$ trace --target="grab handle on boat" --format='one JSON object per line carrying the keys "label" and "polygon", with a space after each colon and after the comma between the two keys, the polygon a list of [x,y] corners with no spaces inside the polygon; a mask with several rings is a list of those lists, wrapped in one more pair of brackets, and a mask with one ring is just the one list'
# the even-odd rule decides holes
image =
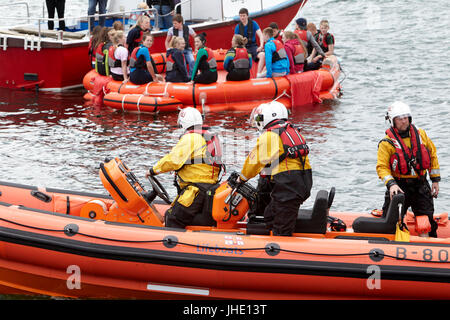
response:
{"label": "grab handle on boat", "polygon": [[52,197],[40,191],[34,190],[32,192],[31,190],[31,195],[36,198],[42,201],[47,203],[51,201],[52,199]]}

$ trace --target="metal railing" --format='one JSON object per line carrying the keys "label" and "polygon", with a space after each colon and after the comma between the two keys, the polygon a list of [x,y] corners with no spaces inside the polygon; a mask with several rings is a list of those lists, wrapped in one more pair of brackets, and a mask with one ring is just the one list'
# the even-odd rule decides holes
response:
{"label": "metal railing", "polygon": [[[19,5],[25,5],[26,7],[28,23],[30,23],[30,15],[29,6],[27,2],[15,2],[17,3],[12,3],[8,4],[0,5],[0,7],[9,7]],[[21,18],[23,18],[22,16]]]}

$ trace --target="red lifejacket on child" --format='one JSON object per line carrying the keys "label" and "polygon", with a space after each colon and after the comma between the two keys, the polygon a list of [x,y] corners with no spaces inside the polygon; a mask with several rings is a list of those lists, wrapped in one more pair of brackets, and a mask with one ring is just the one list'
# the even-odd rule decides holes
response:
{"label": "red lifejacket on child", "polygon": [[302,41],[303,39],[305,46],[308,42],[307,33],[307,30],[295,30],[294,33],[296,33],[299,37]]}
{"label": "red lifejacket on child", "polygon": [[273,40],[272,42],[274,43],[276,47],[276,51],[273,53],[272,58],[272,63],[276,63],[275,62],[283,59],[287,59],[287,54],[285,50],[284,46],[281,42],[277,40]]}
{"label": "red lifejacket on child", "polygon": [[129,63],[130,68],[146,68],[146,64],[144,63],[142,63],[142,59],[140,59],[137,57],[137,53],[141,46],[134,48],[130,56],[130,60]]}
{"label": "red lifejacket on child", "polygon": [[213,50],[207,47],[204,47],[208,54],[207,62],[209,66],[210,69],[216,69],[217,67],[217,62],[215,58],[215,54],[214,54]]}
{"label": "red lifejacket on child", "polygon": [[297,45],[294,45],[295,50],[293,58],[295,66],[296,65],[304,64],[305,60],[305,53],[302,46],[299,44],[295,44]]}
{"label": "red lifejacket on child", "polygon": [[[110,68],[121,67],[121,61],[116,59],[114,55],[115,53],[116,47],[112,46],[108,49],[108,64]],[[122,45],[117,45],[120,46],[124,46]]]}
{"label": "red lifejacket on child", "polygon": [[419,132],[415,126],[411,123],[409,132],[410,134],[411,148],[408,147],[400,136],[397,129],[391,127],[386,132],[389,138],[381,141],[387,141],[393,145],[395,149],[395,153],[391,156],[390,161],[391,170],[397,174],[406,175],[413,174],[413,169],[419,176],[423,175],[422,171],[431,168],[431,160],[429,152],[426,147],[422,144]]}
{"label": "red lifejacket on child", "polygon": [[248,53],[248,51],[244,48],[243,48],[238,47],[234,49],[235,51],[235,56],[233,60],[234,68],[237,69],[249,69],[250,67],[250,63]]}

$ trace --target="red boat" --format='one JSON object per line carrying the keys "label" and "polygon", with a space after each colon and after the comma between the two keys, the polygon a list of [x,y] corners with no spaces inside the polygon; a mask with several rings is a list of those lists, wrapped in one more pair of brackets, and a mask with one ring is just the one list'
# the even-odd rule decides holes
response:
{"label": "red boat", "polygon": [[[6,28],[0,29],[0,87],[15,89],[26,89],[26,88],[57,91],[82,85],[83,77],[91,68],[91,64],[87,54],[88,50],[89,38],[86,30],[71,29],[75,32],[42,30],[43,26],[42,18],[38,18],[42,26],[36,25],[25,28]],[[197,33],[205,31],[208,35],[208,46],[214,49],[229,47],[235,25],[239,22],[237,13],[232,17],[225,17],[224,10],[237,6],[229,0],[222,0],[219,7],[221,15],[212,14],[208,7],[196,5],[196,10],[186,4],[180,9],[187,22]],[[263,6],[261,2],[252,0],[239,2],[240,6],[248,8],[252,18],[263,28],[273,21],[277,22],[281,28],[285,28],[292,20],[307,0],[298,0],[280,1],[278,5]],[[156,39],[151,50],[155,52],[165,52],[164,42],[167,34],[167,30],[152,31]],[[108,14],[113,16],[113,20],[129,21],[124,12]],[[194,15],[195,10],[203,12],[203,18],[198,14]],[[81,21],[80,25],[85,26],[86,22]]]}

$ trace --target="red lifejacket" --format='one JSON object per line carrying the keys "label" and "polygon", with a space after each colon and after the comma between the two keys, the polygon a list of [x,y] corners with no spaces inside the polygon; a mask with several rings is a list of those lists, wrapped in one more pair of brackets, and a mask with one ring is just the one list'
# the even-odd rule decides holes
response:
{"label": "red lifejacket", "polygon": [[273,44],[274,43],[276,47],[276,51],[272,54],[272,63],[274,63],[278,61],[283,59],[287,59],[287,54],[285,50],[284,46],[281,42],[277,40],[273,40]]}
{"label": "red lifejacket", "polygon": [[[191,129],[186,131],[185,134],[196,133],[202,135],[206,142],[207,146],[206,150],[205,157],[201,159],[202,163],[206,163],[215,167],[223,167],[222,156],[222,150],[220,142],[218,137],[209,131],[209,127],[203,126],[204,127]],[[195,159],[190,159],[189,162],[193,160],[195,164]]]}
{"label": "red lifejacket", "polygon": [[108,52],[109,49],[112,44],[109,42],[107,43],[100,43],[97,47],[95,51],[95,68],[96,70],[99,74],[109,76],[109,69],[107,64]]}
{"label": "red lifejacket", "polygon": [[300,133],[298,128],[296,128],[289,122],[281,120],[277,120],[265,130],[276,132],[280,137],[282,141],[284,150],[283,154],[279,156],[279,162],[280,162],[287,158],[299,158],[304,166],[303,158],[309,154],[309,148],[304,137]]}
{"label": "red lifejacket", "polygon": [[146,68],[146,64],[144,63],[142,63],[142,59],[140,59],[137,57],[137,53],[141,46],[137,46],[139,47],[134,48],[130,56],[130,59],[129,64],[130,68]]}
{"label": "red lifejacket", "polygon": [[295,50],[293,58],[295,66],[296,65],[304,64],[305,60],[305,56],[303,48],[300,44],[295,44],[297,45],[294,45]]}
{"label": "red lifejacket", "polygon": [[217,62],[215,58],[215,54],[214,54],[213,50],[207,47],[204,47],[208,54],[207,62],[209,66],[210,69],[216,69],[217,67]]}
{"label": "red lifejacket", "polygon": [[395,153],[391,156],[390,161],[391,170],[397,174],[406,175],[412,174],[413,169],[419,176],[423,175],[422,171],[431,168],[431,158],[428,149],[422,144],[419,131],[412,123],[410,126],[410,133],[411,149],[406,145],[398,132],[398,130],[391,127],[386,132],[386,133],[390,139],[382,139],[391,143],[395,149]]}
{"label": "red lifejacket", "polygon": [[307,34],[307,30],[296,30],[294,31],[304,43],[306,46],[308,42]]}
{"label": "red lifejacket", "polygon": [[[168,54],[166,54],[166,72],[169,72],[173,70],[174,68],[175,62],[173,58],[173,51],[172,51]],[[184,54],[180,55],[183,57],[183,62],[186,66],[186,60]]]}
{"label": "red lifejacket", "polygon": [[319,44],[324,51],[325,52],[327,52],[329,46],[326,40],[329,34],[332,38],[334,44],[334,36],[332,34],[328,33],[327,32],[324,36],[320,33],[319,32],[318,38],[322,37],[322,41]]}
{"label": "red lifejacket", "polygon": [[[108,49],[108,64],[110,68],[121,67],[121,61],[116,59],[114,55],[115,53],[116,47],[112,46]],[[118,46],[123,46],[119,44]]]}
{"label": "red lifejacket", "polygon": [[248,53],[248,51],[244,48],[237,47],[236,49],[235,47],[235,56],[233,60],[234,68],[237,69],[249,69],[250,67],[250,63]]}

